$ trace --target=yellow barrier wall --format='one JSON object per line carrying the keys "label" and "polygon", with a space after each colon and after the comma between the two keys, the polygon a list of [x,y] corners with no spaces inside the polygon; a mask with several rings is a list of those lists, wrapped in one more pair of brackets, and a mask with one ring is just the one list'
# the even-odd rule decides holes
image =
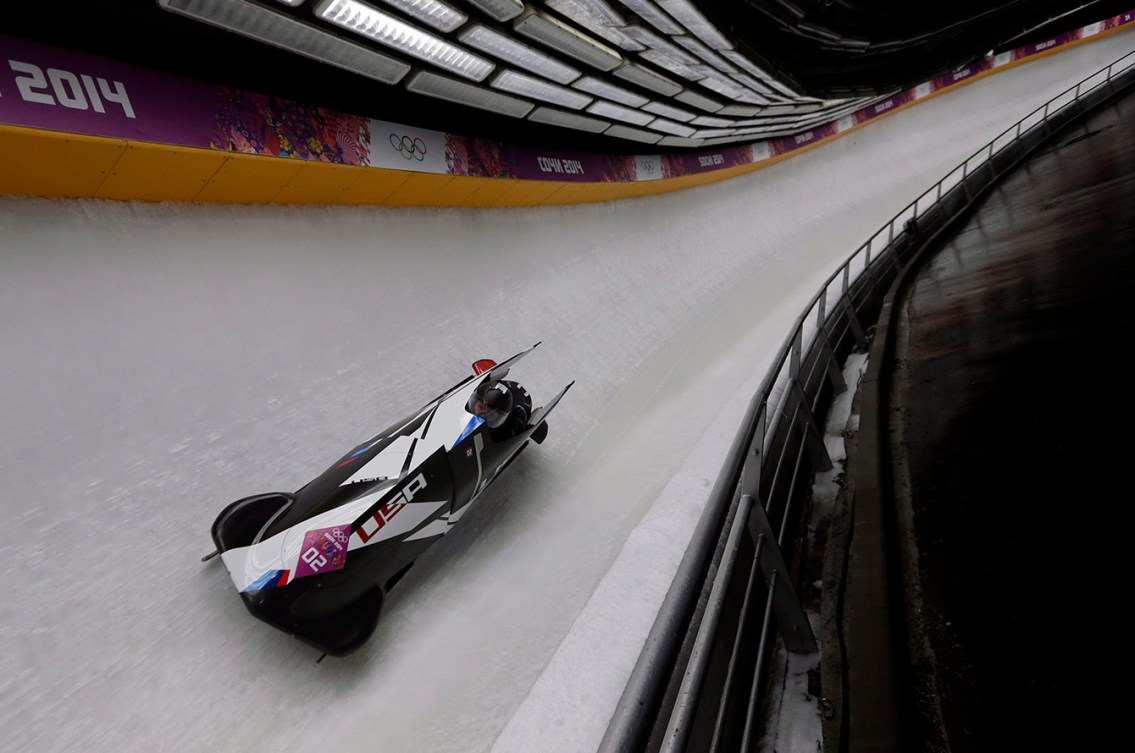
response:
{"label": "yellow barrier wall", "polygon": [[[586,183],[468,177],[344,165],[124,140],[0,124],[0,194],[48,197],[239,204],[303,204],[472,207],[531,206],[588,203],[664,193],[728,179],[775,163],[826,143],[825,139],[777,157],[731,168],[651,181]],[[1126,28],[1120,27],[984,72],[929,95],[935,96],[990,74]],[[887,116],[924,100],[920,99],[892,109]],[[839,133],[838,137],[872,123],[868,121]]]}

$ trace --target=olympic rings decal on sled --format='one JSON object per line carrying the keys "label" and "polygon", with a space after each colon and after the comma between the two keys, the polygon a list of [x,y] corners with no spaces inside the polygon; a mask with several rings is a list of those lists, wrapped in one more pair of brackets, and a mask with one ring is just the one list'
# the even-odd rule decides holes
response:
{"label": "olympic rings decal on sled", "polygon": [[412,137],[405,135],[401,136],[392,132],[389,136],[389,140],[393,149],[398,152],[406,159],[415,159],[418,161],[423,161],[427,152],[427,148],[425,142],[419,137]]}

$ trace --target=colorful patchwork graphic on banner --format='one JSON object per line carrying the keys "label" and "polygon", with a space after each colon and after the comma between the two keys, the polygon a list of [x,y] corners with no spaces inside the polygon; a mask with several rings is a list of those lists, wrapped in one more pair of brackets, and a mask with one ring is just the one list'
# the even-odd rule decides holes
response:
{"label": "colorful patchwork graphic on banner", "polygon": [[708,172],[757,162],[815,144],[915,100],[966,81],[984,73],[1135,22],[1135,12],[1129,12],[995,56],[990,56],[809,130],[749,144],[688,153],[644,156],[571,153],[517,146],[486,139],[467,137],[348,114],[157,72],[85,54],[0,35],[0,124],[249,154],[445,175],[586,183],[646,181]]}
{"label": "colorful patchwork graphic on banner", "polygon": [[370,145],[369,119],[315,107],[310,107],[283,99],[222,87],[219,93],[211,146],[220,150],[285,157],[352,165],[368,165]]}

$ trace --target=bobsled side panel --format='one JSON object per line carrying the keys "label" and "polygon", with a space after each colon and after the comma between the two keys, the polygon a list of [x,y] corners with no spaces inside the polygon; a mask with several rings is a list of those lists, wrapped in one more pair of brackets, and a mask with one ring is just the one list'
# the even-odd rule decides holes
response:
{"label": "bobsled side panel", "polygon": [[245,606],[254,617],[294,637],[319,650],[335,656],[344,656],[358,649],[371,637],[378,623],[384,600],[382,588],[375,587],[364,592],[337,610],[318,616],[301,616],[294,613],[287,602],[276,599],[258,603],[248,598],[244,599]]}
{"label": "bobsled side panel", "polygon": [[246,497],[238,500],[225,507],[215,520],[211,528],[211,534],[214,542],[220,552],[250,545],[255,541],[268,523],[276,516],[295,501],[292,495],[280,492],[273,492]]}

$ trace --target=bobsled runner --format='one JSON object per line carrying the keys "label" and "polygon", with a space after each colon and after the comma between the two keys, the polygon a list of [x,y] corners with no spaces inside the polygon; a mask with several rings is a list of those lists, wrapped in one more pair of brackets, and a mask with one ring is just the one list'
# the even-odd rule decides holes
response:
{"label": "bobsled runner", "polygon": [[347,452],[322,473],[294,493],[274,492],[242,498],[223,508],[210,529],[217,550],[203,559],[220,555],[246,607],[254,616],[328,654],[341,657],[357,649],[371,637],[387,593],[427,549],[449,531],[500,473],[532,442],[541,443],[549,430],[546,418],[574,381],[541,407],[533,409],[525,427],[514,435],[504,436],[477,413],[485,406],[476,402],[486,389],[505,377],[512,366],[541,343],[537,344],[499,364],[489,359],[475,362],[472,375],[407,417]]}

